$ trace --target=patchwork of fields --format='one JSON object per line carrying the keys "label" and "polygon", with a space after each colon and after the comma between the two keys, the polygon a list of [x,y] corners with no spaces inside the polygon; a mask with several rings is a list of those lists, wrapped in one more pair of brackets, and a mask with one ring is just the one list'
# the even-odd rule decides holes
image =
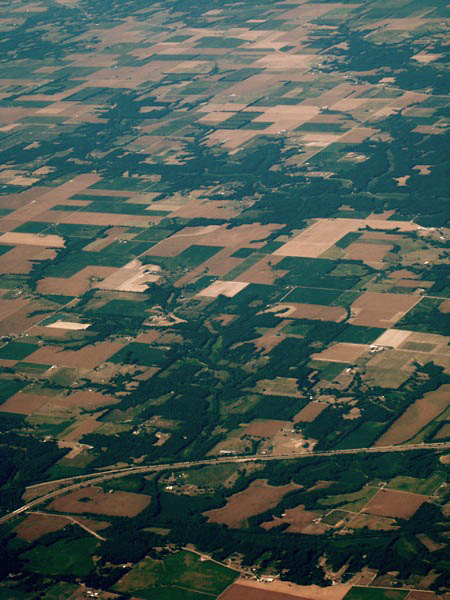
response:
{"label": "patchwork of fields", "polygon": [[[449,144],[448,6],[442,0],[295,0],[193,1],[119,0],[17,0],[1,7],[0,33],[0,517],[41,493],[36,484],[67,478],[74,488],[1,527],[0,598],[25,598],[34,584],[43,598],[82,599],[79,583],[105,597],[195,600],[199,598],[290,600],[431,600],[448,592],[450,491],[447,485],[449,454],[425,449],[428,442],[450,443],[450,327],[448,170]],[[187,470],[95,481],[82,488],[73,477],[116,467],[231,457],[257,453],[260,463],[212,464]],[[422,444],[423,451],[404,453],[307,457],[310,452]],[[289,461],[263,461],[272,455],[291,457]],[[42,486],[42,495],[56,489],[52,483]]]}

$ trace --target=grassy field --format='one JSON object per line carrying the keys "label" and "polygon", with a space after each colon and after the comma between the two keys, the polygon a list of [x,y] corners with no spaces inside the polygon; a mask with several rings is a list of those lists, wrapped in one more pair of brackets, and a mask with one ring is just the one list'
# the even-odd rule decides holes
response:
{"label": "grassy field", "polygon": [[445,481],[445,474],[440,472],[436,472],[426,479],[422,479],[405,476],[397,476],[388,483],[386,487],[390,489],[409,492],[426,495],[432,494],[437,487]]}
{"label": "grassy field", "polygon": [[62,540],[48,546],[38,545],[21,556],[26,562],[28,569],[46,575],[72,575],[82,577],[88,575],[93,566],[92,556],[98,543],[95,538],[90,537],[67,541]]}
{"label": "grassy field", "polygon": [[[207,594],[219,594],[229,585],[233,582],[237,575],[235,572],[210,561],[201,561],[198,555],[185,551],[166,556],[163,561],[146,558],[139,563],[113,587],[116,591],[130,593],[138,590],[141,597],[144,590],[148,591],[148,598],[176,598],[176,595],[166,595],[168,591],[178,587]],[[182,599],[186,596],[178,596]]]}
{"label": "grassy field", "polygon": [[237,470],[235,466],[231,464],[224,464],[222,465],[206,466],[199,469],[192,470],[188,472],[188,479],[189,483],[202,487],[212,487],[214,488],[219,487]]}
{"label": "grassy field", "polygon": [[329,507],[338,506],[341,510],[354,511],[356,512],[362,509],[365,505],[378,491],[376,488],[369,488],[368,486],[364,486],[361,490],[351,493],[332,496],[318,500],[319,505]]}

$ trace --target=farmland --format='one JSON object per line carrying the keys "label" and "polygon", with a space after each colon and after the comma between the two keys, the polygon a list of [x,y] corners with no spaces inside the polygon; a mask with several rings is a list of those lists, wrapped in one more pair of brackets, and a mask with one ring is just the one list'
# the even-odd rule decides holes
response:
{"label": "farmland", "polygon": [[[1,7],[0,29],[0,517],[13,515],[0,526],[0,598],[83,596],[91,589],[101,597],[180,598],[300,597],[309,600],[365,600],[433,599],[448,592],[449,532],[448,444],[450,439],[450,310],[448,177],[449,143],[448,7],[443,0],[297,0],[193,1],[177,0],[16,0]],[[38,511],[12,512],[32,499],[43,499]],[[138,472],[150,465],[165,465],[164,470]],[[133,469],[132,474],[112,476],[121,468]],[[240,463],[245,454],[258,460]]]}

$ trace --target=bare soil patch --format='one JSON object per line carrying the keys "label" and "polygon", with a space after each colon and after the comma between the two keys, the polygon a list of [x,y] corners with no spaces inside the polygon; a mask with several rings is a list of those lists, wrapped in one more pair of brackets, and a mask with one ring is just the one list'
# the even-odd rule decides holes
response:
{"label": "bare soil patch", "polygon": [[283,320],[278,326],[272,329],[265,333],[259,338],[253,341],[254,344],[258,351],[266,354],[279,344],[287,337],[283,334],[281,332],[288,322]]}
{"label": "bare soil patch", "polygon": [[283,496],[293,490],[299,487],[293,484],[281,486],[269,486],[266,480],[254,480],[247,489],[228,498],[227,503],[223,508],[215,509],[202,513],[207,516],[209,522],[221,523],[233,528],[239,528],[246,519],[254,515],[261,513],[270,508],[276,506]]}
{"label": "bare soil patch", "polygon": [[[225,594],[235,586],[245,587],[248,590],[256,590],[259,595],[250,596],[249,593],[244,591],[240,596],[232,597],[221,596],[219,600],[292,600],[299,598],[303,600],[309,599],[320,600],[342,600],[351,588],[351,584],[337,584],[333,586],[321,587],[315,585],[307,586],[300,586],[293,583],[278,580],[268,583],[258,582],[254,580],[240,579],[235,584],[226,590]],[[271,595],[263,596],[264,591]],[[277,598],[277,594],[283,594]]]}
{"label": "bare soil patch", "polygon": [[[247,585],[238,584],[234,583],[220,596],[220,600],[296,600],[302,596],[294,595],[289,593],[281,592],[270,589],[269,584],[263,589],[260,587],[251,587]],[[273,587],[271,582],[270,587]]]}
{"label": "bare soil patch", "polygon": [[419,175],[428,175],[432,172],[430,171],[431,165],[415,165],[413,168],[413,169],[418,171],[419,173]]}
{"label": "bare soil patch", "polygon": [[399,444],[408,440],[445,410],[450,404],[450,384],[444,384],[437,390],[429,393],[412,404],[407,409],[376,442],[375,446],[385,446],[395,444]]}
{"label": "bare soil patch", "polygon": [[265,530],[269,530],[275,527],[285,524],[289,525],[285,532],[296,533],[301,533],[305,528],[308,525],[323,514],[316,511],[311,511],[305,510],[305,505],[300,505],[291,509],[287,509],[282,517],[275,517],[270,521],[262,523],[261,525]]}
{"label": "bare soil patch", "polygon": [[18,525],[15,529],[18,537],[27,541],[32,542],[46,534],[61,530],[69,524],[69,522],[66,517],[55,515],[31,514],[26,517],[24,521]]}
{"label": "bare soil patch", "polygon": [[413,516],[418,509],[429,497],[426,496],[404,492],[382,489],[370,500],[363,510],[365,512],[380,516],[408,519]]}
{"label": "bare soil patch", "polygon": [[269,438],[284,428],[291,428],[291,424],[289,421],[275,420],[254,420],[243,430],[243,435],[248,435],[258,437],[265,437]]}
{"label": "bare soil patch", "polygon": [[439,306],[439,311],[446,314],[450,312],[450,299],[446,299],[448,300],[444,300]]}
{"label": "bare soil patch", "polygon": [[31,394],[23,393],[19,391],[8,399],[4,403],[0,405],[0,411],[28,415],[33,413],[49,402],[53,402],[54,398],[47,396],[36,394]]}
{"label": "bare soil patch", "polygon": [[20,244],[36,246],[61,248],[64,247],[65,243],[63,238],[57,235],[36,234],[30,233],[7,232],[0,235],[0,243],[15,245]]}
{"label": "bare soil patch", "polygon": [[[31,513],[26,518],[15,530],[19,538],[32,542],[46,534],[54,532],[62,529],[73,522],[71,519],[65,516],[40,513]],[[77,517],[75,521],[95,531],[99,531],[109,526],[109,523],[102,521],[97,521],[85,518]]]}
{"label": "bare soil patch", "polygon": [[71,330],[83,330],[87,329],[90,325],[89,323],[85,324],[76,322],[71,322],[58,320],[46,326],[46,327],[53,328]]}
{"label": "bare soil patch", "polygon": [[113,516],[134,517],[150,504],[150,496],[142,494],[137,494],[129,492],[117,491],[110,493],[103,492],[101,488],[94,486],[80,489],[79,489],[65,496],[56,498],[50,505],[51,510],[59,512],[82,514],[84,513],[103,514]]}
{"label": "bare soil patch", "polygon": [[206,288],[197,294],[200,296],[215,298],[221,295],[228,297],[233,297],[249,285],[248,283],[236,281],[221,281],[219,280],[214,282]]}

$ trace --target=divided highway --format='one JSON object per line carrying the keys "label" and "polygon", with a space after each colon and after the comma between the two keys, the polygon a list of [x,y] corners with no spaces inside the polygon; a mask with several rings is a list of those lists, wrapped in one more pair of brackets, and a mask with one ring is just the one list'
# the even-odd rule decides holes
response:
{"label": "divided highway", "polygon": [[285,460],[343,455],[347,454],[403,452],[416,450],[443,450],[450,449],[450,442],[442,442],[438,443],[423,443],[398,446],[375,447],[321,451],[314,451],[299,453],[268,455],[263,454],[245,455],[230,455],[192,461],[176,462],[160,464],[153,464],[142,466],[129,466],[100,471],[88,474],[43,482],[25,488],[30,490],[49,485],[54,485],[67,483],[69,484],[42,495],[0,518],[0,524],[4,523],[13,518],[55,497],[84,486],[100,483],[114,478],[141,473],[162,471],[172,469],[187,469],[196,466],[200,466],[227,463],[240,463],[260,461]]}

